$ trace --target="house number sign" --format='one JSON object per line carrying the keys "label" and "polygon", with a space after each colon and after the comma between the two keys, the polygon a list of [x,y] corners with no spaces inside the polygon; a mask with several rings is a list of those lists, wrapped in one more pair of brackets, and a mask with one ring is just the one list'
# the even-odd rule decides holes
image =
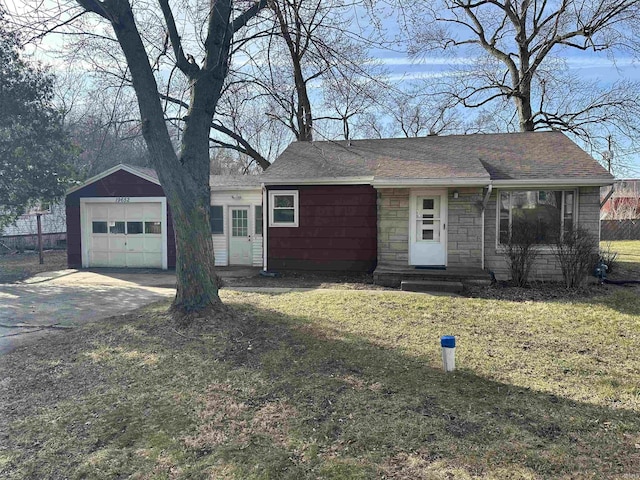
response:
{"label": "house number sign", "polygon": [[115,200],[116,203],[129,203],[130,201],[130,197],[116,197]]}

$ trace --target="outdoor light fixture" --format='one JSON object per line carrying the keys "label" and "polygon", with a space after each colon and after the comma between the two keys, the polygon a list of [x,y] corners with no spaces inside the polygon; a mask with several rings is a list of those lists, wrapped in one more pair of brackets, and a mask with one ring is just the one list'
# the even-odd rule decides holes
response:
{"label": "outdoor light fixture", "polygon": [[237,200],[242,199],[242,196],[237,194],[230,196],[233,198],[231,199]]}
{"label": "outdoor light fixture", "polygon": [[454,199],[458,199],[459,197],[459,192],[456,190],[454,190],[453,193],[453,197]]}

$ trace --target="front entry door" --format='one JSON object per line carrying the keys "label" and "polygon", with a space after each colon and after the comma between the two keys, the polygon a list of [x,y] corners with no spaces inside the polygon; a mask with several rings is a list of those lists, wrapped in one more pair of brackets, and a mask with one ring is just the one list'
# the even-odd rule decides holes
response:
{"label": "front entry door", "polygon": [[410,238],[409,243],[410,264],[417,266],[445,266],[447,242],[446,235],[447,209],[447,193],[445,189],[436,191],[421,191],[413,192],[411,196],[410,221]]}
{"label": "front entry door", "polygon": [[229,245],[229,265],[252,265],[252,245],[250,231],[249,213],[250,211],[249,207],[229,207],[230,230]]}

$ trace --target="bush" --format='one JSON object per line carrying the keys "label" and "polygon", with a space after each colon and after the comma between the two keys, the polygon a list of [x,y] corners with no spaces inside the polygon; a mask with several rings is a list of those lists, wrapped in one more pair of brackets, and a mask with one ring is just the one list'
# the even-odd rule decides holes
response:
{"label": "bush", "polygon": [[565,284],[567,288],[576,288],[582,285],[587,277],[593,270],[598,260],[598,255],[597,242],[590,232],[580,226],[563,234],[560,240],[556,243],[554,251],[560,265]]}
{"label": "bush", "polygon": [[526,286],[531,269],[538,254],[538,250],[536,246],[539,236],[538,227],[531,222],[521,219],[514,219],[508,241],[505,246],[505,254],[508,267],[510,271],[512,281],[515,286],[522,287]]}
{"label": "bush", "polygon": [[612,251],[611,248],[611,243],[607,241],[605,248],[601,248],[599,254],[599,262],[604,263],[607,267],[607,274],[611,274],[614,269],[618,262],[617,263],[618,252]]}

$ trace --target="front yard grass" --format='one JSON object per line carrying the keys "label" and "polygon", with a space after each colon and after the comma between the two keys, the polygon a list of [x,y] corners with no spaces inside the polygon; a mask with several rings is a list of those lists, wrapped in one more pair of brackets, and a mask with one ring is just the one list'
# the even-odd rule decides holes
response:
{"label": "front yard grass", "polygon": [[[222,291],[223,300],[241,316],[237,323],[207,330],[177,332],[166,318],[166,302],[53,337],[45,343],[4,356],[0,369],[0,478],[369,479],[640,478],[640,372],[637,351],[640,340],[640,298],[636,289],[604,286],[602,298],[533,303],[367,291],[316,291],[281,294],[257,294]],[[446,375],[441,369],[439,337],[444,334],[457,335],[457,370]]]}
{"label": "front yard grass", "polygon": [[618,253],[613,271],[611,274],[611,279],[640,280],[640,240],[624,240],[620,241],[605,241],[600,244],[601,250]]}

